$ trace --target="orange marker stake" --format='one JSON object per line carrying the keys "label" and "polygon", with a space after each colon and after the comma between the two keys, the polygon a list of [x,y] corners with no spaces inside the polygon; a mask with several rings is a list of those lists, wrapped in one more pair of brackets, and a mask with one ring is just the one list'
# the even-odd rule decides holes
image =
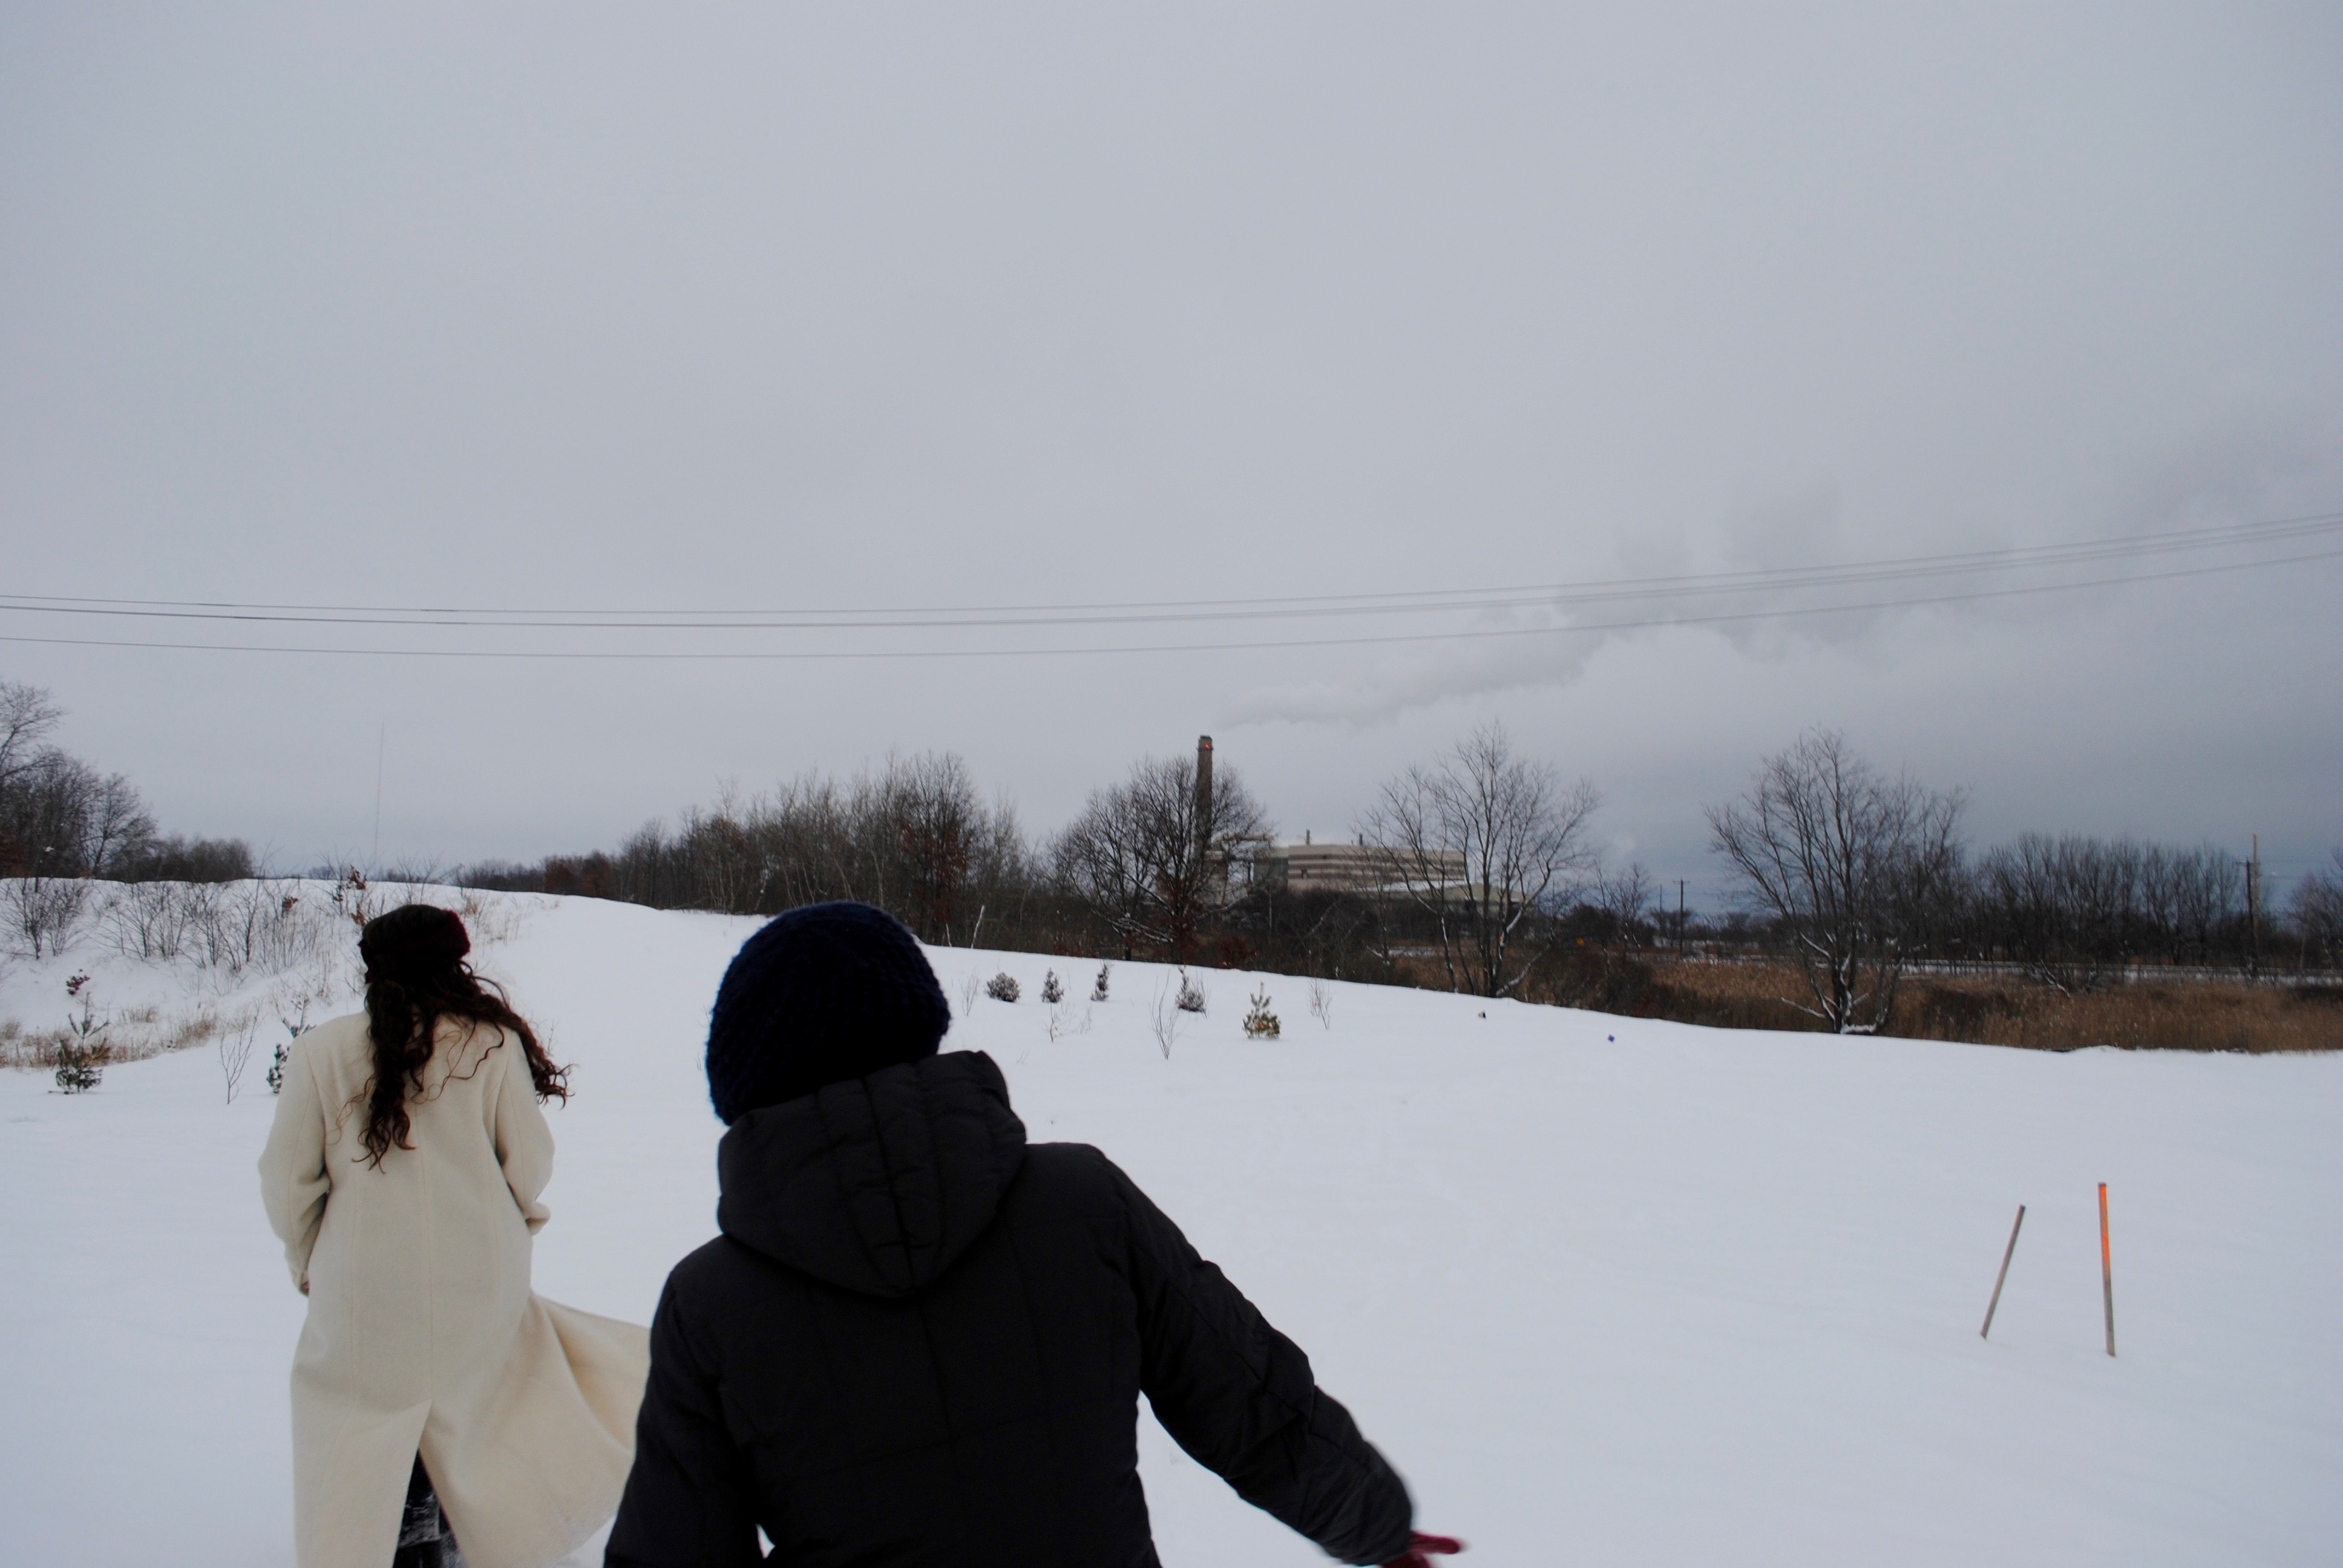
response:
{"label": "orange marker stake", "polygon": [[2098,1185],[2101,1232],[2107,1352],[2111,1358],[2117,1355],[2112,1291],[2111,1252],[2109,1235],[2107,1187],[2103,1182]]}
{"label": "orange marker stake", "polygon": [[2025,1214],[2025,1206],[2021,1204],[2017,1209],[2016,1216],[1980,1333],[1981,1338],[1988,1337],[1991,1325],[2006,1280]]}

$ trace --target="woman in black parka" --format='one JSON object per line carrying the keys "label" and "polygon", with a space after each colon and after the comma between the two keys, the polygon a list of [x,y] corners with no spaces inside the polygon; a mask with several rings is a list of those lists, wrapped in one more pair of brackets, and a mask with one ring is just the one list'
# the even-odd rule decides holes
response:
{"label": "woman in black parka", "polygon": [[1028,1143],[998,1067],[981,1052],[936,1053],[950,1011],[930,966],[908,931],[879,910],[840,902],[791,910],[750,937],[726,973],[712,1014],[707,1063],[716,1111],[730,1126],[719,1147],[720,1235],[674,1268],[658,1311],[634,1465],[608,1550],[611,1568],[733,1568],[749,1563],[1131,1568],[1157,1564],[1136,1462],[1136,1399],[1143,1391],[1168,1432],[1245,1497],[1347,1563],[1414,1563],[1455,1543],[1413,1534],[1407,1491],[1340,1403],[1316,1387],[1308,1362],[1110,1161],[1086,1145]]}

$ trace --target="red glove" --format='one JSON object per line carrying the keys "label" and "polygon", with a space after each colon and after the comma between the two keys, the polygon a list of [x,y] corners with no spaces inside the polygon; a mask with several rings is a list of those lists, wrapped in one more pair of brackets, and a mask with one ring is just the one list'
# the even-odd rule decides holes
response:
{"label": "red glove", "polygon": [[1433,1568],[1429,1560],[1432,1555],[1458,1553],[1464,1550],[1464,1543],[1459,1539],[1427,1534],[1418,1532],[1412,1533],[1408,1552],[1386,1564],[1383,1568]]}

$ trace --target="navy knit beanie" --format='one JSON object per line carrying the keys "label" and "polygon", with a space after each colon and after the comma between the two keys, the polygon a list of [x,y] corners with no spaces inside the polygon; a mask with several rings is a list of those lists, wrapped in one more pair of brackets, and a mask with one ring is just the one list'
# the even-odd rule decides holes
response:
{"label": "navy knit beanie", "polygon": [[728,1125],[751,1111],[934,1054],[950,1025],[949,1006],[932,970],[910,931],[885,912],[863,903],[836,902],[796,908],[772,920],[746,940],[726,972],[712,1010],[706,1065],[715,1111]]}

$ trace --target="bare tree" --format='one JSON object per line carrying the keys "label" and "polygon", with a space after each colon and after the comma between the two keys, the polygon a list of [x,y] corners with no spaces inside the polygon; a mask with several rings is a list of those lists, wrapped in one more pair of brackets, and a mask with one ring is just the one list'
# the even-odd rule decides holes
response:
{"label": "bare tree", "polygon": [[143,859],[156,839],[156,826],[136,790],[124,775],[117,773],[99,780],[90,794],[83,831],[82,858],[87,875],[118,877]]}
{"label": "bare tree", "polygon": [[2338,950],[2343,949],[2343,849],[2333,851],[2329,867],[2313,869],[2298,879],[2289,901],[2289,912],[2307,948],[2318,954],[2321,964],[2332,961]]}
{"label": "bare tree", "polygon": [[2150,844],[2142,850],[2139,875],[2139,900],[2143,918],[2163,942],[2162,955],[2171,961],[2177,962],[2180,866],[2187,852],[2172,850],[2161,845]]}
{"label": "bare tree", "polygon": [[730,913],[746,913],[755,910],[768,877],[754,834],[755,806],[744,809],[736,787],[728,781],[720,788],[718,806],[711,813],[694,806],[684,812],[676,839],[676,851],[691,880],[690,900],[702,907]]}
{"label": "bare tree", "polygon": [[962,759],[953,753],[925,753],[908,759],[891,759],[876,801],[895,869],[897,907],[908,925],[926,942],[950,942],[956,932],[967,940],[984,900],[974,893],[992,837],[993,825]]}
{"label": "bare tree", "polygon": [[849,896],[853,887],[852,817],[846,792],[834,779],[810,771],[783,784],[756,805],[755,836],[769,869],[768,891],[759,908],[783,909]]}
{"label": "bare tree", "polygon": [[19,760],[0,797],[0,849],[5,851],[6,864],[0,869],[33,876],[73,876],[88,874],[89,831],[95,807],[106,782],[90,767],[56,748],[44,748]]}
{"label": "bare tree", "polygon": [[1051,847],[1056,876],[1121,941],[1127,960],[1141,947],[1165,951],[1182,963],[1192,960],[1202,932],[1229,896],[1229,869],[1242,844],[1268,833],[1267,817],[1232,767],[1215,769],[1208,807],[1210,840],[1206,848],[1197,822],[1195,761],[1183,758],[1141,759],[1124,783],[1093,791],[1085,808]]}
{"label": "bare tree", "polygon": [[1602,912],[1613,938],[1623,947],[1637,944],[1658,896],[1646,867],[1638,860],[1620,869],[1600,871],[1593,887],[1594,903]]}
{"label": "bare tree", "polygon": [[1708,809],[1712,850],[1725,857],[1746,900],[1773,917],[1793,941],[1813,1005],[1792,1001],[1840,1033],[1874,1033],[1889,1020],[1906,953],[1906,933],[1916,913],[1960,868],[1960,849],[1954,834],[1965,802],[1960,794],[1928,791],[1907,778],[1886,779],[1853,753],[1839,732],[1816,729],[1765,761],[1742,800]]}
{"label": "bare tree", "polygon": [[2128,840],[2028,833],[1984,855],[1978,866],[1975,893],[1999,946],[2030,976],[2066,994],[2101,990],[2123,977],[2141,940],[2159,929],[2154,910],[2167,899],[2160,884],[2150,893],[2166,859]]}
{"label": "bare tree", "polygon": [[1554,767],[1518,757],[1501,723],[1485,724],[1430,766],[1415,766],[1383,785],[1378,801],[1357,824],[1363,843],[1382,851],[1383,870],[1433,926],[1451,990],[1494,997],[1512,993],[1552,940],[1535,940],[1532,922],[1562,895],[1566,878],[1594,863],[1585,833],[1600,797],[1585,779],[1565,787]]}
{"label": "bare tree", "polygon": [[2205,844],[2193,850],[2177,851],[2168,856],[2164,868],[2173,910],[2172,948],[2175,961],[2181,961],[2193,951],[2197,962],[2211,962],[2223,930],[2243,911],[2244,866],[2217,845]]}
{"label": "bare tree", "polygon": [[25,684],[0,681],[0,789],[5,789],[21,769],[37,754],[40,742],[64,717],[64,710],[52,701],[48,690]]}

